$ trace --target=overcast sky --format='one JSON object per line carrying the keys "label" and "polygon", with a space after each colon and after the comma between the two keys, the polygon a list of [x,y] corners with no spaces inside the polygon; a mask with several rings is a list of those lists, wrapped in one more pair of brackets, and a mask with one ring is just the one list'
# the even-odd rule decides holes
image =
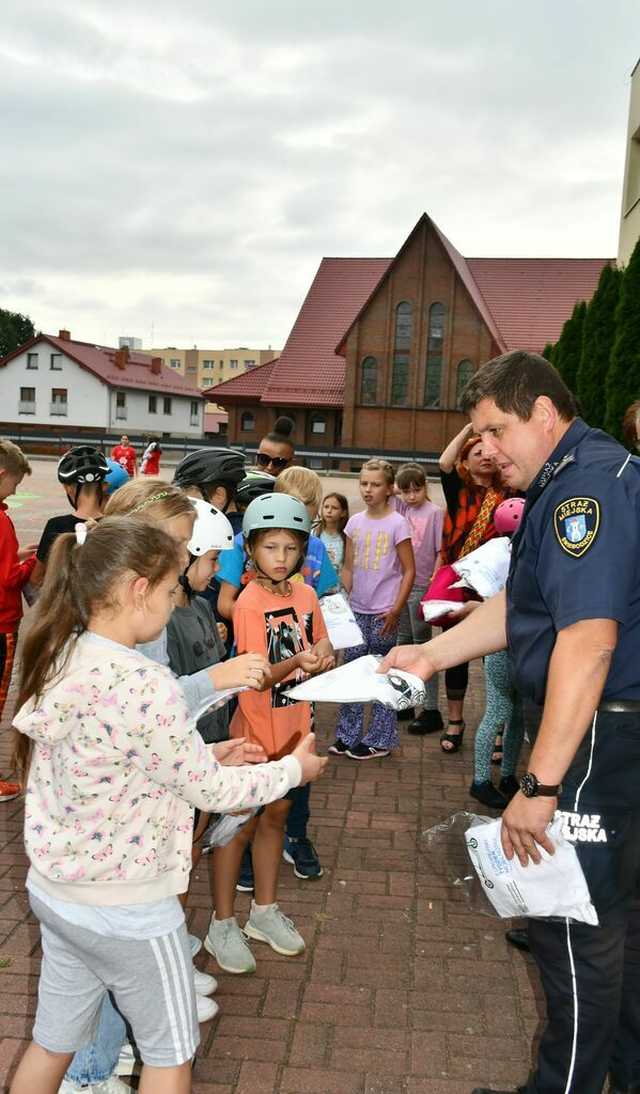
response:
{"label": "overcast sky", "polygon": [[540,0],[532,5],[505,0],[403,0],[322,0],[235,0],[235,4],[204,0],[54,0],[4,0],[0,46],[0,107],[4,146],[0,172],[0,306],[29,313],[37,328],[53,333],[65,325],[77,338],[111,344],[123,333],[163,346],[282,346],[322,255],[393,255],[425,210],[465,256],[611,256],[616,254],[631,69],[640,55],[640,6],[636,0]]}

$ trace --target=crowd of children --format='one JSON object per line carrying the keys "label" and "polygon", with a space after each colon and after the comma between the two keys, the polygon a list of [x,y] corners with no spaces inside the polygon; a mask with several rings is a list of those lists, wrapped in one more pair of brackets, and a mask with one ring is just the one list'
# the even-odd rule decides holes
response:
{"label": "crowd of children", "polygon": [[[444,556],[497,534],[491,521],[502,494],[490,470],[468,470],[478,441],[467,434],[459,441],[446,490],[448,516],[429,499],[425,470],[415,463],[395,471],[383,458],[365,461],[358,481],[364,509],[351,515],[343,493],[324,493],[317,473],[292,464],[281,437],[268,441],[257,468],[247,470],[241,454],[226,448],[199,449],[180,462],[172,484],[138,479],[126,451],[109,460],[91,445],[72,448],[58,463],[58,479],[71,511],[49,519],[38,544],[19,549],[5,502],[31,468],[19,447],[0,440],[0,715],[11,677],[25,589],[37,600],[20,660],[15,764],[25,786],[25,841],[31,865],[27,884],[31,906],[42,927],[43,963],[33,1042],[16,1072],[11,1094],[126,1090],[114,1076],[120,1059],[143,1062],[139,1090],[176,1094],[190,1089],[189,1066],[198,1043],[198,1024],[217,1014],[214,978],[196,970],[191,961],[203,943],[186,932],[184,906],[192,866],[206,849],[212,901],[211,922],[203,944],[226,973],[251,973],[256,967],[250,939],[291,957],[304,951],[305,941],[278,903],[278,868],[283,855],[303,881],[322,876],[322,864],[308,833],[311,785],[328,762],[315,755],[312,707],[288,698],[290,685],[336,664],[318,598],[339,591],[348,597],[364,641],[343,654],[347,663],[368,653],[384,656],[397,642],[425,642],[430,634],[420,604]],[[500,654],[486,665],[488,705],[476,746],[475,796],[501,809],[513,791],[520,732],[519,708]],[[400,743],[397,714],[374,702],[368,727],[362,704],[342,704],[330,753],[358,761],[387,757]],[[437,677],[427,688],[424,708],[410,711],[410,734],[441,732]],[[488,772],[498,733],[506,731],[502,782],[494,789]],[[254,892],[250,913],[242,929],[235,916],[235,889]],[[0,781],[0,801],[18,796],[19,782]],[[441,741],[461,745],[462,733],[451,735],[452,720]]]}

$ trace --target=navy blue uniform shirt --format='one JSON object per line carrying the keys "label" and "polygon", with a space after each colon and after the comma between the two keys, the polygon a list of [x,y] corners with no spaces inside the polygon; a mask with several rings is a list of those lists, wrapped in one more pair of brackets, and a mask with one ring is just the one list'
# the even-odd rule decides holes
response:
{"label": "navy blue uniform shirt", "polygon": [[507,633],[509,654],[517,691],[540,705],[544,704],[548,667],[558,631],[579,621],[600,618],[618,621],[618,640],[603,693],[603,699],[640,699],[640,462],[608,435],[576,418],[528,490],[522,525],[513,542],[511,567],[507,584]]}

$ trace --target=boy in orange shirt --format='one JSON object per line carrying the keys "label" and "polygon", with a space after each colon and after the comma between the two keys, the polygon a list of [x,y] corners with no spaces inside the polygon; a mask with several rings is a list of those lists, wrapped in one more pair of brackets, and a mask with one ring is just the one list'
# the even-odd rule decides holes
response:
{"label": "boy in orange shirt", "polygon": [[[271,667],[271,687],[261,692],[242,692],[231,725],[231,735],[261,745],[270,760],[287,756],[312,729],[312,705],[289,700],[286,690],[305,675],[319,673],[333,666],[333,655],[315,591],[302,580],[299,570],[306,551],[311,522],[303,503],[287,495],[272,493],[257,498],[248,506],[243,519],[243,532],[255,574],[236,602],[233,619],[238,654],[248,651],[264,653]],[[214,913],[204,945],[225,971],[236,973],[255,972],[255,961],[244,936],[268,943],[278,954],[295,955],[305,950],[304,940],[277,904],[277,882],[287,816],[292,802],[288,797],[266,807],[238,833],[228,845],[214,851]],[[244,848],[251,840],[255,880],[255,896],[243,935],[234,916],[235,889]]]}
{"label": "boy in orange shirt", "polygon": [[[19,625],[23,614],[22,599],[22,590],[29,580],[36,561],[35,544],[19,550],[15,529],[4,500],[14,494],[25,475],[31,473],[31,468],[21,449],[10,441],[0,439],[0,715],[1,719],[8,694],[15,655]],[[18,796],[21,789],[19,784],[0,779],[0,802],[10,800]]]}

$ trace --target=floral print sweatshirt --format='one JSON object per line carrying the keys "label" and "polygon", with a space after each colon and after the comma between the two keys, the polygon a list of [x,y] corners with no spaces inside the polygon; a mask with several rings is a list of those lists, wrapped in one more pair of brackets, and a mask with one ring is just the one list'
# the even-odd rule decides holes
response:
{"label": "floral print sweatshirt", "polygon": [[15,715],[14,726],[34,741],[25,801],[25,842],[35,885],[59,899],[95,905],[119,905],[152,902],[186,891],[189,880],[194,806],[206,812],[226,812],[260,806],[282,797],[301,781],[300,763],[291,755],[277,762],[239,767],[222,767],[196,731],[179,683],[168,669],[153,663],[134,649],[98,643],[87,633],[76,640],[68,664],[38,702],[29,701]]}

